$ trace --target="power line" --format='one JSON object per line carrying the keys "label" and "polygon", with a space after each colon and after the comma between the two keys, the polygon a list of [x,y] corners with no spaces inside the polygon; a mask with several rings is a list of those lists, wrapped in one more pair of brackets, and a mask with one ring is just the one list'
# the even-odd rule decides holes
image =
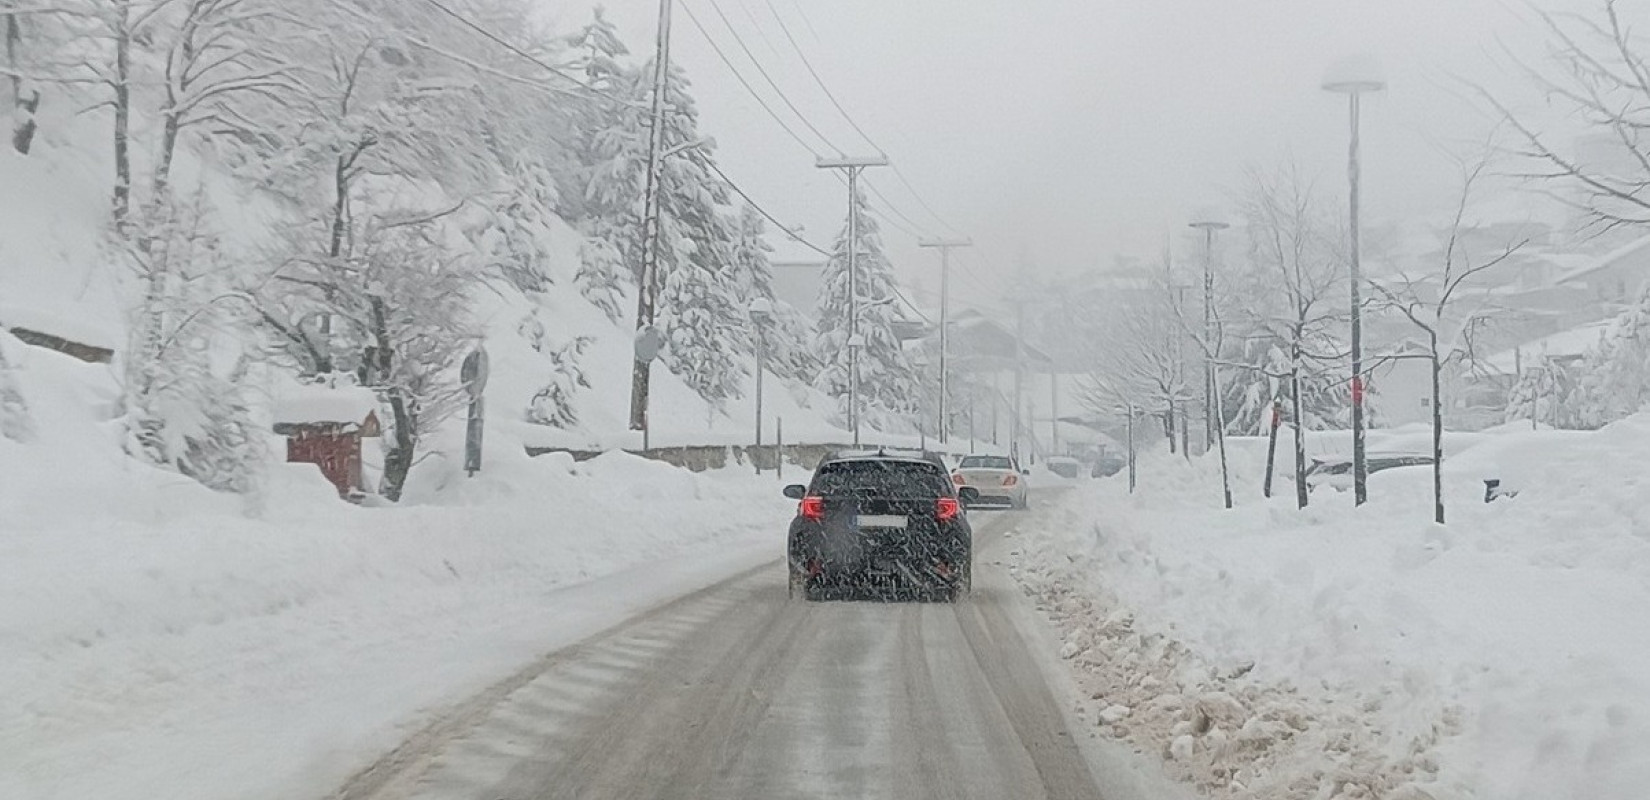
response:
{"label": "power line", "polygon": [[794,140],[804,149],[817,158],[820,154],[782,119],[742,74],[732,61],[709,34],[707,30],[688,6],[684,4],[681,7],[694,27],[700,32],[712,49],[739,82],[766,113]]}
{"label": "power line", "polygon": [[917,222],[898,208],[873,184],[867,180],[866,184],[873,196],[882,201],[885,210],[897,216],[916,231],[906,230],[910,234],[919,238],[923,238],[921,234],[925,226]]}
{"label": "power line", "polygon": [[902,183],[923,209],[941,225],[954,233],[958,233],[958,229],[953,226],[930,206],[897,164],[892,164],[893,171],[897,179]]}
{"label": "power line", "polygon": [[[814,81],[836,109],[848,123],[867,143],[880,152],[886,152],[857,122],[832,91],[819,73],[771,0],[763,0],[786,38]],[[895,175],[925,211],[944,227],[956,233],[955,228],[929,204],[897,164],[891,164]]]}
{"label": "power line", "polygon": [[781,222],[758,203],[722,170],[713,160],[707,159],[703,162],[737,194],[742,198],[754,209],[791,239],[828,258],[833,257],[832,253],[808,241],[795,231]]}
{"label": "power line", "polygon": [[881,152],[882,148],[862,129],[830,90],[817,71],[770,0],[764,0],[785,36],[816,83],[835,107],[861,137],[874,148]]}
{"label": "power line", "polygon": [[811,20],[804,10],[799,0],[792,0],[792,4],[808,29],[810,34],[814,37],[815,41],[819,41],[818,33]]}
{"label": "power line", "polygon": [[470,20],[437,0],[423,0],[427,3],[467,28],[501,46],[516,55],[590,92],[623,102],[630,103],[625,99],[605,92],[584,82],[565,70],[550,64],[523,50],[476,23]]}
{"label": "power line", "polygon": [[812,123],[790,99],[762,65],[760,61],[745,42],[721,7],[717,0],[706,0],[733,36],[735,41],[750,60],[762,77],[797,118],[824,143],[828,149],[843,152]]}

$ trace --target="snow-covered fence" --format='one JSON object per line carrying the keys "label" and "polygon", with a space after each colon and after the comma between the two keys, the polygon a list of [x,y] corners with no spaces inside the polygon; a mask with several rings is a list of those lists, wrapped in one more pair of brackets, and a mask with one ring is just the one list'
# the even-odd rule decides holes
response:
{"label": "snow-covered fence", "polygon": [[[643,450],[626,450],[631,454],[667,463],[696,472],[723,468],[732,463],[753,464],[765,471],[774,470],[782,456],[786,467],[811,470],[830,453],[847,450],[876,450],[878,445],[868,444],[856,448],[848,444],[788,444],[784,445],[709,445],[660,447]],[[580,450],[569,448],[528,446],[526,450],[529,456],[539,456],[551,453],[568,453],[577,461],[590,460],[607,452],[602,450]],[[930,452],[939,452],[953,461],[967,453],[941,451],[930,448]],[[909,448],[889,448],[908,451]]]}

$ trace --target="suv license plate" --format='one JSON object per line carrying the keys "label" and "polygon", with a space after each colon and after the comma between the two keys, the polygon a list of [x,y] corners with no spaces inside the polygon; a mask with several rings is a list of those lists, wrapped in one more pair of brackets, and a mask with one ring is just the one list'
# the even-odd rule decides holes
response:
{"label": "suv license plate", "polygon": [[906,528],[908,523],[907,517],[895,515],[859,515],[856,520],[857,528]]}

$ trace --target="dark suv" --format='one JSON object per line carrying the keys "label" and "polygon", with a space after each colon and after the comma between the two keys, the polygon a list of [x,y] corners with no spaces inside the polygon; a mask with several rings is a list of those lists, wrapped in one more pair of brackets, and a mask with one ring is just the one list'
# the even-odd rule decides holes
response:
{"label": "dark suv", "polygon": [[827,457],[816,469],[809,485],[786,486],[785,496],[801,501],[788,535],[788,564],[791,594],[815,601],[830,595],[873,593],[879,596],[897,593],[910,597],[954,600],[971,588],[972,532],[963,507],[978,497],[973,488],[955,489],[941,460],[935,456],[855,453]]}

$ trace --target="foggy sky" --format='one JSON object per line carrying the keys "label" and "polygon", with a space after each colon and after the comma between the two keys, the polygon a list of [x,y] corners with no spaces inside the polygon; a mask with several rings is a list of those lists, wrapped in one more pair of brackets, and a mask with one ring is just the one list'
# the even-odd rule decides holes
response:
{"label": "foggy sky", "polygon": [[[1450,87],[1451,74],[1498,86],[1510,81],[1495,68],[1497,38],[1520,52],[1540,45],[1527,7],[1498,0],[771,0],[835,95],[946,220],[978,243],[954,285],[959,297],[975,301],[1002,284],[986,267],[1005,272],[1022,260],[1054,273],[1110,263],[1119,255],[1150,257],[1203,206],[1224,204],[1246,168],[1294,158],[1337,200],[1344,196],[1347,125],[1345,99],[1318,89],[1326,67],[1343,55],[1371,52],[1383,62],[1391,88],[1365,107],[1366,209],[1374,220],[1450,203],[1453,177],[1438,147],[1479,139],[1489,124]],[[828,248],[844,216],[846,192],[752,100],[679,8],[675,21],[672,58],[687,70],[701,109],[701,128],[715,137],[724,169],[776,216],[804,226],[809,240]],[[771,76],[826,137],[849,154],[874,151],[833,108],[787,44],[765,0],[716,0]],[[756,72],[708,0],[677,0],[691,9],[770,104],[804,137],[813,139]],[[651,51],[657,0],[610,0],[605,5],[635,51]],[[884,236],[903,275],[933,287],[938,256],[916,248],[910,236],[888,228]],[[947,234],[890,172],[872,171],[873,182],[928,234]],[[555,11],[558,27],[583,20],[584,8],[569,3]],[[1549,0],[1572,8],[1593,7],[1589,0]],[[785,246],[784,256],[806,255],[799,247]]]}

